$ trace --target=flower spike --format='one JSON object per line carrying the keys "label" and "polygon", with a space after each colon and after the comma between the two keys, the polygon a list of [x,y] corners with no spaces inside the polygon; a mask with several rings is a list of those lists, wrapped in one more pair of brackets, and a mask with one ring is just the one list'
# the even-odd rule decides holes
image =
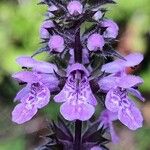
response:
{"label": "flower spike", "polygon": [[[114,44],[118,43],[119,26],[112,20],[108,19],[105,15],[108,10],[106,4],[115,4],[115,0],[41,0],[39,4],[47,5],[47,9],[44,20],[40,27],[39,32],[41,48],[40,48],[30,56],[32,57],[26,56],[17,57],[16,62],[22,67],[22,71],[13,74],[12,76],[19,84],[23,86],[21,90],[15,96],[14,100],[17,104],[12,112],[12,121],[18,124],[22,124],[29,121],[37,114],[38,110],[43,108],[49,104],[52,100],[57,103],[61,103],[59,110],[61,114],[57,122],[51,121],[49,127],[52,132],[46,136],[48,142],[39,148],[42,150],[56,149],[63,150],[108,150],[105,144],[106,144],[110,141],[105,133],[109,133],[112,142],[117,143],[119,139],[115,131],[115,128],[113,122],[118,120],[131,130],[137,130],[143,126],[143,116],[136,104],[131,98],[131,95],[143,102],[145,100],[138,88],[144,82],[142,78],[136,75],[132,75],[127,72],[128,67],[133,68],[140,64],[144,58],[141,53],[135,52],[123,57],[121,54],[114,49]],[[44,52],[51,57],[47,57],[48,62],[35,59],[36,56],[43,52]],[[99,112],[100,116],[98,118],[95,112]]]}

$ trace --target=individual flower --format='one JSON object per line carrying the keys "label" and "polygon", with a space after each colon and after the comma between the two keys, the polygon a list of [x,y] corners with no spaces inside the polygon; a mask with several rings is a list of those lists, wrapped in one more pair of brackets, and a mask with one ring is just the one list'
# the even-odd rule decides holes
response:
{"label": "individual flower", "polygon": [[95,111],[95,110],[94,106],[98,103],[97,102],[91,90],[90,85],[88,79],[89,73],[84,66],[78,63],[76,63],[69,67],[67,71],[67,80],[65,85],[59,94],[54,97],[54,99],[55,101],[60,103],[63,102],[63,103],[60,108],[60,111],[63,116],[66,120],[72,121],[77,119],[83,121],[87,120],[91,118]]}
{"label": "individual flower", "polygon": [[135,96],[141,100],[144,101],[144,99],[141,94],[135,87],[144,82],[143,81],[140,77],[138,77],[131,75],[110,75],[108,76],[103,78],[99,83],[100,88],[106,92],[107,92],[105,103],[107,109],[113,112],[117,112],[118,114],[118,119],[130,129],[132,130],[136,130],[138,128],[142,127],[143,119],[143,118],[140,111],[139,110],[131,99],[130,100],[129,94],[131,94],[134,96]]}
{"label": "individual flower", "polygon": [[50,99],[50,94],[49,89],[45,86],[41,84],[32,83],[32,85],[28,84],[28,86],[22,91],[27,92],[24,90],[28,90],[28,92],[27,93],[23,93],[22,97],[19,104],[15,107],[12,113],[12,121],[17,122],[15,123],[21,124],[27,121],[28,121],[37,113],[38,109],[40,109],[48,104]]}
{"label": "individual flower", "polygon": [[67,6],[68,11],[71,15],[76,16],[80,15],[81,13],[82,15],[83,10],[83,6],[80,1],[76,0],[72,0],[74,1],[70,1]]}
{"label": "individual flower", "polygon": [[[124,69],[128,66],[134,66],[138,64],[142,61],[142,56],[143,55],[135,53],[137,54],[131,54],[125,57],[126,60],[123,60],[119,59],[111,63],[105,64],[102,68],[102,70],[113,74],[107,76],[103,78],[99,81],[99,85],[101,89],[102,90],[107,93],[105,103],[107,109],[118,114],[118,119],[130,129],[132,130],[136,130],[138,128],[142,127],[143,122],[143,118],[140,111],[139,110],[136,106],[134,102],[130,100],[129,94],[131,94],[141,100],[144,101],[144,99],[141,94],[136,88],[138,86],[143,83],[143,81],[140,77],[132,75],[127,75]],[[133,55],[135,59],[130,59],[133,58]]]}
{"label": "individual flower", "polygon": [[52,36],[51,36],[49,41],[48,44],[48,45],[50,49],[50,51],[52,51],[60,53],[64,50],[65,46],[64,45],[64,38],[62,36],[58,35],[54,35]]}
{"label": "individual flower", "polygon": [[[12,120],[17,123],[20,124],[24,123],[24,122],[28,121],[37,113],[38,109],[40,109],[47,105],[49,103],[50,99],[50,91],[52,91],[57,88],[58,84],[58,80],[57,79],[54,75],[53,72],[54,74],[55,67],[53,67],[53,64],[51,64],[44,62],[39,62],[29,57],[25,56],[26,57],[21,57],[17,59],[17,62],[22,65],[20,66],[32,68],[32,71],[23,71],[13,74],[13,78],[14,78],[20,82],[22,82],[26,84],[26,86],[20,91],[18,93],[14,99],[20,102],[14,109],[12,113]],[[51,69],[47,68],[50,67],[51,67]]]}
{"label": "individual flower", "polygon": [[102,50],[103,46],[104,46],[105,42],[102,36],[102,35],[99,34],[99,33],[95,33],[93,34],[88,37],[87,44],[87,48],[91,51],[93,51]]}
{"label": "individual flower", "polygon": [[142,115],[140,111],[136,106],[134,102],[129,98],[126,91],[124,90],[123,92],[121,88],[111,89],[107,94],[105,104],[107,109],[113,112],[117,112],[118,114],[118,119],[131,130],[135,130],[141,127],[142,127],[143,123],[143,119]]}
{"label": "individual flower", "polygon": [[99,119],[100,121],[100,127],[103,126],[107,129],[107,127],[111,136],[112,141],[113,143],[117,143],[119,140],[119,139],[114,129],[113,122],[114,121],[118,119],[117,113],[112,112],[106,109],[106,111],[105,109],[102,113],[101,111],[101,115]]}
{"label": "individual flower", "polygon": [[106,29],[103,34],[104,37],[107,38],[116,38],[118,34],[119,29],[117,24],[113,21],[111,20],[105,19],[101,22],[101,26],[105,28],[106,28]]}
{"label": "individual flower", "polygon": [[53,28],[55,26],[53,22],[51,20],[47,20],[45,21],[44,21],[40,28],[40,35],[41,39],[49,39],[50,35],[48,30],[51,28]]}

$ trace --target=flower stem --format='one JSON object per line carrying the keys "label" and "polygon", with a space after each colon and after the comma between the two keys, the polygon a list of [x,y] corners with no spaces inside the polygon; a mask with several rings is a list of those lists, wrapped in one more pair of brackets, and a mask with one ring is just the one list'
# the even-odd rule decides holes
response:
{"label": "flower stem", "polygon": [[75,36],[75,41],[74,50],[75,62],[78,63],[82,63],[82,47],[80,39],[80,30],[79,28]]}
{"label": "flower stem", "polygon": [[[74,59],[75,63],[82,63],[82,46],[80,38],[80,28],[79,28],[76,33],[75,35],[74,50]],[[81,150],[81,142],[82,126],[82,121],[78,120],[76,120],[75,123],[75,135],[73,147],[73,150]]]}
{"label": "flower stem", "polygon": [[82,121],[78,120],[76,120],[75,125],[75,136],[74,143],[73,150],[81,150],[81,141],[82,127]]}

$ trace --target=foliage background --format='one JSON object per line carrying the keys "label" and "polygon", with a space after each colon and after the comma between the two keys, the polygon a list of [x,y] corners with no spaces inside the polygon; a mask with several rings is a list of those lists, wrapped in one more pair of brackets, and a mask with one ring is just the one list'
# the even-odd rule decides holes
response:
{"label": "foliage background", "polygon": [[[0,0],[0,150],[32,150],[36,148],[42,142],[42,138],[40,136],[45,134],[46,130],[46,119],[53,119],[57,117],[58,109],[56,105],[52,103],[39,112],[33,120],[23,125],[19,126],[11,122],[11,112],[14,106],[13,98],[20,87],[11,78],[11,74],[21,69],[19,67],[15,62],[15,58],[21,55],[30,55],[40,46],[39,41],[39,27],[44,17],[43,17],[46,7],[40,7],[36,5],[37,1],[33,0]],[[145,120],[144,127],[135,132],[129,131],[127,128],[117,124],[117,130],[119,135],[121,139],[119,145],[114,146],[110,144],[109,146],[113,150],[150,150],[150,138],[149,140],[150,132],[150,64],[150,5],[149,0],[117,0],[118,4],[115,6],[109,6],[109,11],[107,15],[118,23],[120,27],[119,43],[117,48],[121,53],[126,54],[134,50],[142,52],[145,56],[145,58],[138,71],[138,73],[144,78],[145,82],[141,89],[147,101],[143,104],[139,102],[139,107],[142,109]],[[47,59],[47,55],[43,54],[37,57],[40,59]]]}

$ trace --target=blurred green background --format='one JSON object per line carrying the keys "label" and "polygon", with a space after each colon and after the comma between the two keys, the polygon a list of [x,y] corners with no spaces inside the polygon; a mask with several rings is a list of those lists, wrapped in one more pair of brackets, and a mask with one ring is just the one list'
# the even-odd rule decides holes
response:
{"label": "blurred green background", "polygon": [[[47,122],[44,120],[52,118],[51,119],[56,117],[58,110],[56,106],[52,103],[39,112],[34,119],[27,123],[23,125],[19,126],[11,122],[11,112],[14,106],[13,99],[20,86],[10,78],[11,74],[21,69],[15,62],[15,58],[21,55],[31,55],[39,46],[40,39],[39,38],[39,27],[44,18],[43,16],[46,9],[46,6],[37,6],[38,1],[34,0],[0,0],[0,150],[32,150],[36,148],[42,141],[40,135],[44,135]],[[109,146],[113,150],[150,150],[150,0],[118,0],[118,5],[108,7],[110,11],[107,14],[107,16],[114,19],[119,24],[120,28],[119,42],[117,48],[121,53],[126,54],[133,51],[137,51],[141,52],[146,56],[138,71],[137,72],[144,78],[145,82],[143,86],[141,86],[141,90],[147,101],[143,104],[139,102],[139,106],[143,112],[145,120],[144,127],[135,132],[130,132],[127,128],[122,126],[117,130],[121,140],[119,144],[115,146],[110,144]],[[39,58],[45,59],[46,57],[43,53]]]}

